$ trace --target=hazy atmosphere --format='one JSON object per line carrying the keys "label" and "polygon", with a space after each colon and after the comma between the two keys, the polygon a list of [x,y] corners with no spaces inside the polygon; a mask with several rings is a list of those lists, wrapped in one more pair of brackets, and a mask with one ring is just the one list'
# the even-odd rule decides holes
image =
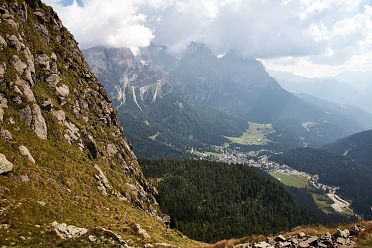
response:
{"label": "hazy atmosphere", "polygon": [[184,248],[372,248],[372,0],[0,0],[0,247],[67,247]]}
{"label": "hazy atmosphere", "polygon": [[221,1],[217,0],[196,1],[192,0],[181,1],[173,0],[129,0],[125,1],[117,0],[104,1],[98,0],[65,1],[53,0],[45,0],[45,2],[52,5],[83,48],[99,45],[136,48],[146,46],[151,42],[166,45],[174,53],[180,52],[192,41],[204,43],[213,49],[216,54],[222,54],[231,48],[247,56],[260,58],[270,70],[289,71],[293,73],[310,77],[332,76],[345,71],[369,71],[372,67],[372,8],[370,0],[228,0]]}

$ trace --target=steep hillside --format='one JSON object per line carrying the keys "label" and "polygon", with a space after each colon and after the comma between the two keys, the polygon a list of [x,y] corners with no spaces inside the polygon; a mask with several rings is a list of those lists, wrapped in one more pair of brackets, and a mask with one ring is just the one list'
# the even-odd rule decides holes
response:
{"label": "steep hillside", "polygon": [[372,168],[372,130],[368,130],[363,132],[357,133],[350,136],[342,139],[330,144],[326,145],[322,148],[328,151],[336,153],[350,158],[354,160],[365,164]]}
{"label": "steep hillside", "polygon": [[276,162],[287,165],[297,170],[306,172],[313,175],[318,175],[320,182],[325,184],[339,187],[337,193],[339,194],[345,199],[352,202],[351,206],[355,211],[363,217],[371,219],[372,215],[371,207],[372,205],[372,194],[370,189],[372,188],[372,169],[360,164],[359,164],[347,157],[321,150],[306,148],[297,149],[272,156],[270,159]]}
{"label": "steep hillside", "polygon": [[118,245],[129,246],[160,242],[177,242],[192,247],[194,243],[183,238],[181,234],[167,230],[162,222],[162,217],[155,199],[156,191],[144,177],[130,146],[125,138],[117,115],[102,86],[90,71],[73,37],[64,27],[53,10],[37,0],[21,1],[0,0],[0,7],[0,238],[0,246],[51,247],[57,245],[66,247],[113,246]]}

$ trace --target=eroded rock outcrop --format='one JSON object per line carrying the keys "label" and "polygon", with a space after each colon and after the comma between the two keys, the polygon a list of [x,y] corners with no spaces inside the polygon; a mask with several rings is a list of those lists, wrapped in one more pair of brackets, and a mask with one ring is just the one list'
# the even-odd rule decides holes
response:
{"label": "eroded rock outcrop", "polygon": [[72,225],[67,225],[66,223],[62,223],[60,224],[56,221],[51,224],[51,225],[53,229],[58,236],[63,239],[69,239],[76,238],[80,237],[88,232],[88,229],[74,226]]}

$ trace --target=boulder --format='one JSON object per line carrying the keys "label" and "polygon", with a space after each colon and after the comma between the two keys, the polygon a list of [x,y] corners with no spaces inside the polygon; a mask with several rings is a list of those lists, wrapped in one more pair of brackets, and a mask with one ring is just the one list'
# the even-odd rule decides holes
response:
{"label": "boulder", "polygon": [[59,124],[64,124],[65,122],[66,116],[64,111],[62,110],[54,110],[53,108],[52,112],[53,116],[61,123]]}
{"label": "boulder", "polygon": [[311,246],[316,246],[319,238],[315,236],[314,237],[310,237],[310,238],[300,242],[298,246],[298,247],[302,248],[313,247]]}
{"label": "boulder", "polygon": [[24,51],[24,55],[26,59],[26,61],[30,70],[32,74],[35,74],[35,66],[34,62],[35,64],[34,58],[29,48],[27,47],[25,47]]}
{"label": "boulder", "polygon": [[1,92],[0,94],[0,106],[2,106],[4,108],[8,108],[8,103],[7,105],[8,101],[7,99]]}
{"label": "boulder", "polygon": [[346,239],[342,237],[338,237],[335,242],[338,244],[343,245],[347,244],[346,243]]}
{"label": "boulder", "polygon": [[300,232],[297,234],[298,238],[302,238],[300,239],[305,238],[308,236],[304,233],[304,232]]}
{"label": "boulder", "polygon": [[99,227],[95,229],[95,232],[102,232],[104,236],[107,236],[114,240],[118,242],[122,245],[126,245],[126,241],[119,235],[112,231],[101,227]]}
{"label": "boulder", "polygon": [[7,48],[7,43],[5,39],[0,35],[0,51],[4,49],[6,46]]}
{"label": "boulder", "polygon": [[61,80],[60,76],[57,74],[54,74],[50,75],[50,76],[46,78],[46,81],[50,87],[56,87],[57,85]]}
{"label": "boulder", "polygon": [[293,238],[290,240],[292,244],[297,245],[299,244],[299,241],[295,238]]}
{"label": "boulder", "polygon": [[291,247],[292,245],[292,243],[290,242],[279,242],[278,245],[279,248]]}
{"label": "boulder", "polygon": [[42,110],[51,111],[53,106],[51,99],[49,99],[45,101],[41,104],[41,108]]}
{"label": "boulder", "polygon": [[97,170],[99,174],[95,176],[97,178],[98,182],[98,188],[102,193],[102,194],[106,196],[108,195],[107,190],[111,191],[113,188],[111,184],[109,182],[107,178],[101,169],[98,165],[94,165],[95,169]]}
{"label": "boulder", "polygon": [[63,84],[62,86],[56,87],[56,90],[59,96],[66,98],[69,96],[70,92],[70,90],[68,86]]}
{"label": "boulder", "polygon": [[16,23],[12,18],[11,20],[10,18],[6,20],[8,24],[12,27],[13,30],[18,30],[19,26],[18,23]]}
{"label": "boulder", "polygon": [[92,242],[96,242],[97,241],[97,237],[93,235],[89,235],[88,238],[88,240]]}
{"label": "boulder", "polygon": [[344,230],[337,229],[336,233],[333,235],[336,240],[338,237],[344,238],[347,238],[349,235],[349,230],[346,229]]}
{"label": "boulder", "polygon": [[17,75],[17,78],[15,82],[15,85],[19,87],[21,90],[23,96],[30,102],[35,102],[36,100],[32,91],[28,83],[22,79],[20,79]]}
{"label": "boulder", "polygon": [[107,149],[106,150],[109,156],[113,156],[117,154],[118,153],[118,149],[117,149],[116,145],[111,143],[112,144],[108,144],[107,147]]}
{"label": "boulder", "polygon": [[137,231],[138,235],[139,235],[145,240],[151,239],[151,236],[147,233],[148,232],[139,225],[141,224],[135,224],[135,227]]}
{"label": "boulder", "polygon": [[32,121],[32,112],[30,106],[28,106],[20,110],[19,111],[20,117],[23,122],[27,125],[30,126]]}
{"label": "boulder", "polygon": [[28,66],[27,64],[20,59],[17,55],[13,55],[12,59],[11,60],[12,65],[14,69],[15,69],[19,76],[22,76],[25,70]]}
{"label": "boulder", "polygon": [[9,141],[13,139],[11,133],[7,130],[4,129],[0,131],[0,135],[2,139]]}
{"label": "boulder", "polygon": [[274,238],[274,240],[278,242],[280,242],[278,241],[282,242],[286,241],[286,238],[282,235],[280,235]]}
{"label": "boulder", "polygon": [[37,64],[42,68],[48,71],[50,70],[50,61],[49,57],[45,54],[40,55],[36,56],[35,60],[36,64]]}
{"label": "boulder", "polygon": [[261,242],[260,242],[256,244],[253,245],[253,248],[267,248],[272,246],[268,243],[264,241],[263,241]]}
{"label": "boulder", "polygon": [[307,242],[311,245],[315,245],[317,242],[319,238],[317,236],[311,237],[305,241]]}
{"label": "boulder", "polygon": [[350,233],[351,235],[356,237],[360,235],[360,232],[361,234],[364,230],[361,226],[357,224],[358,225],[353,226],[353,227],[350,231]]}
{"label": "boulder", "polygon": [[80,228],[72,225],[67,225],[66,223],[62,223],[60,224],[55,221],[51,224],[51,226],[53,230],[60,238],[65,239],[70,239],[77,238],[82,236],[88,232],[88,229],[84,228]]}
{"label": "boulder", "polygon": [[3,174],[9,172],[13,169],[13,164],[9,161],[7,159],[5,155],[0,153],[0,174]]}
{"label": "boulder", "polygon": [[310,244],[308,242],[304,241],[303,241],[299,243],[298,247],[301,248],[306,248],[310,247]]}
{"label": "boulder", "polygon": [[20,147],[19,145],[19,150],[21,155],[26,156],[29,161],[34,164],[35,164],[35,161],[28,149],[28,148],[22,145]]}
{"label": "boulder", "polygon": [[18,52],[21,51],[22,47],[24,46],[15,35],[10,35],[12,36],[9,36],[8,40],[9,46],[15,48]]}
{"label": "boulder", "polygon": [[85,132],[82,133],[83,142],[86,148],[87,148],[91,155],[93,159],[97,158],[98,156],[98,151],[97,146],[92,136],[88,134]]}
{"label": "boulder", "polygon": [[37,136],[41,139],[47,139],[47,126],[45,122],[45,120],[41,113],[41,109],[40,109],[39,105],[35,104],[32,106],[33,120],[33,128]]}

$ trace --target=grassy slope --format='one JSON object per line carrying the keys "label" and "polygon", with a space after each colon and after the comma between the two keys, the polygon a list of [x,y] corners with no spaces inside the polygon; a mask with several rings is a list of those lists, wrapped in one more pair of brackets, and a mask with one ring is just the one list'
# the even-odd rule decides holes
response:
{"label": "grassy slope", "polygon": [[[72,241],[63,241],[50,231],[49,224],[54,221],[87,228],[103,227],[114,231],[123,236],[125,240],[131,239],[133,244],[140,245],[146,243],[164,242],[176,244],[182,247],[192,247],[198,243],[188,239],[178,232],[166,228],[161,222],[128,203],[113,196],[105,197],[97,188],[95,164],[99,165],[114,188],[120,192],[130,192],[126,183],[135,183],[144,179],[137,162],[129,150],[123,150],[125,163],[131,166],[131,172],[136,174],[136,177],[124,172],[121,164],[116,160],[107,156],[105,148],[108,142],[123,142],[121,135],[115,136],[110,135],[118,131],[118,126],[103,126],[97,125],[98,114],[94,111],[85,111],[91,122],[85,123],[74,115],[72,110],[73,106],[69,103],[60,107],[56,95],[42,80],[43,72],[37,66],[36,71],[36,84],[32,89],[38,104],[51,97],[54,107],[64,110],[69,121],[73,123],[82,130],[87,130],[93,135],[102,156],[94,160],[90,159],[86,151],[81,151],[74,145],[69,145],[63,137],[64,129],[50,112],[42,111],[48,127],[48,140],[40,140],[29,126],[22,124],[18,112],[27,102],[17,106],[9,102],[9,108],[5,110],[4,122],[0,128],[12,132],[13,141],[6,141],[0,138],[0,150],[14,165],[13,171],[5,175],[0,175],[0,224],[10,225],[9,229],[0,229],[0,246],[52,247],[57,244],[66,247],[91,246],[86,237]],[[60,43],[55,41],[55,36],[61,36],[71,44],[75,44],[67,30],[63,28],[61,32],[49,29],[51,38],[48,43],[46,38],[30,25],[37,20],[33,13],[36,9],[28,4],[28,24],[23,23],[16,14],[14,19],[20,26],[19,31],[25,34],[24,42],[30,49],[33,54],[49,54],[56,52],[58,59],[58,68],[64,83],[70,87],[70,98],[80,99],[83,87],[90,87],[94,90],[100,90],[97,83],[89,84],[81,75],[89,72],[80,54]],[[17,52],[9,47],[0,52],[0,60],[7,62],[7,70],[5,76],[5,85],[15,80],[15,72],[8,60]],[[46,14],[47,21],[56,18],[55,12],[38,1],[29,1]],[[139,223],[152,236],[150,240],[142,240],[133,227],[134,223]],[[20,155],[18,149],[19,145],[25,145],[36,160],[35,164],[30,163],[26,158]],[[7,34],[18,34],[5,20],[0,25],[0,34],[5,38]],[[15,94],[6,86],[0,90],[9,100]],[[68,67],[65,63],[66,56],[72,58],[73,67]],[[6,4],[11,5],[17,1],[7,1],[1,0],[0,5]],[[11,126],[8,121],[10,117],[14,119],[16,124]],[[29,180],[21,181],[27,176]],[[21,7],[24,1],[19,1]],[[20,58],[24,59],[20,53]]]}
{"label": "grassy slope", "polygon": [[224,136],[232,143],[244,145],[266,145],[271,141],[267,139],[267,135],[275,132],[275,130],[273,130],[272,124],[267,124],[249,123],[248,129],[239,137],[230,137]]}
{"label": "grassy slope", "polygon": [[305,177],[297,175],[293,175],[282,173],[278,173],[274,172],[269,174],[278,180],[282,183],[288,186],[299,188],[305,188],[309,186],[308,181]]}

